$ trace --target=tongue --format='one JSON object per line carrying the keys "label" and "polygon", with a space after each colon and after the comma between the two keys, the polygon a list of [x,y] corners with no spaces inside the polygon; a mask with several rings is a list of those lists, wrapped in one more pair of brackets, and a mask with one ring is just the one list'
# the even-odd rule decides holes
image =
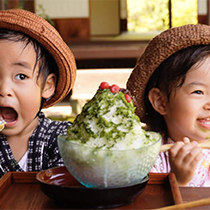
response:
{"label": "tongue", "polygon": [[17,115],[17,114],[14,109],[7,107],[3,108],[1,108],[1,112],[2,116],[4,119],[5,120],[11,121],[15,119],[16,119]]}

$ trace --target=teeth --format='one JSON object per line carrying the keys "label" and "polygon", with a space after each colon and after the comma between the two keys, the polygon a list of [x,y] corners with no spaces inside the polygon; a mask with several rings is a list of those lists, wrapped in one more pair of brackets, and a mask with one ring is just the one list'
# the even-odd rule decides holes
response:
{"label": "teeth", "polygon": [[210,118],[206,118],[203,122],[204,124],[209,125],[210,125]]}

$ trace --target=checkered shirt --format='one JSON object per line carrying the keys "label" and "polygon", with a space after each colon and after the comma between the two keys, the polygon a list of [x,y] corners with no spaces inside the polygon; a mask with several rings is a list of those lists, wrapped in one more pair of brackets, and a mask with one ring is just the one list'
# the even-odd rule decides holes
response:
{"label": "checkered shirt", "polygon": [[[45,117],[41,111],[38,115],[39,119],[39,122],[37,127],[29,139],[28,154],[27,161],[28,171],[39,171],[54,167],[63,165],[63,161],[59,154],[57,142],[57,135],[65,135],[67,132],[67,127],[72,123],[67,121],[53,121]],[[9,171],[23,171],[21,167],[18,164],[13,155],[10,147],[5,136],[0,133],[0,178],[4,174]]]}

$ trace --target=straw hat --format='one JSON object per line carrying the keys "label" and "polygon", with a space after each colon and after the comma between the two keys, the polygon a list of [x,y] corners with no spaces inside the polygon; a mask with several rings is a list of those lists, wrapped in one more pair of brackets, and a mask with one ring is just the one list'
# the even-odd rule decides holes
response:
{"label": "straw hat", "polygon": [[74,57],[71,51],[59,34],[55,28],[44,19],[31,12],[25,10],[17,9],[13,9],[9,10],[0,10],[0,28],[4,28],[12,30],[21,32],[33,38],[34,39],[47,49],[52,56],[55,60],[59,69],[59,79],[57,85],[55,94],[47,101],[44,103],[43,108],[49,107],[57,103],[63,99],[69,92],[72,88],[74,84],[76,77],[76,66]]}
{"label": "straw hat", "polygon": [[130,91],[136,102],[135,107],[136,105],[136,113],[140,118],[142,122],[146,122],[146,116],[144,102],[144,95],[146,86],[150,78],[153,73],[162,62],[168,58],[173,54],[178,51],[193,45],[206,45],[210,44],[210,26],[199,24],[194,25],[190,24],[179,27],[175,27],[167,30],[158,35],[153,39],[150,42],[142,55],[138,60],[135,67],[130,76],[127,82],[127,89]]}

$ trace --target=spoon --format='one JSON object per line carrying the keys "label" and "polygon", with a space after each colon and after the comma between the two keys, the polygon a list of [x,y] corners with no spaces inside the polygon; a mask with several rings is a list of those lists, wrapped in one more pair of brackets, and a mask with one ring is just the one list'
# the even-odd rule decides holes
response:
{"label": "spoon", "polygon": [[6,123],[4,119],[1,117],[0,118],[0,133],[4,128]]}
{"label": "spoon", "polygon": [[[161,145],[160,150],[160,152],[165,152],[169,150],[173,145],[174,144],[164,144],[166,145]],[[210,149],[210,142],[206,142],[204,143],[198,143],[198,147],[200,147],[204,149]]]}

